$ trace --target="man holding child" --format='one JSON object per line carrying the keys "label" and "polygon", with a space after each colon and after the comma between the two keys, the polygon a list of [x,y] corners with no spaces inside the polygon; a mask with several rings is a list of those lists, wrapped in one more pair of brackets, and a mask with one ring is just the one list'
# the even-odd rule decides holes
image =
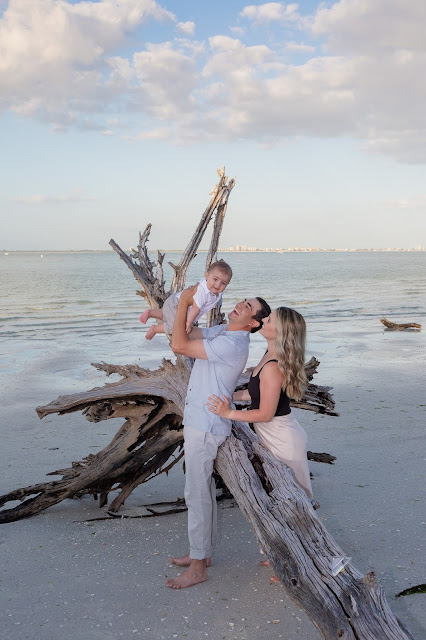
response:
{"label": "man holding child", "polygon": [[188,533],[190,549],[189,554],[179,558],[171,558],[170,563],[187,568],[179,577],[165,581],[168,587],[177,589],[188,587],[207,580],[207,571],[213,551],[216,533],[216,497],[215,484],[212,476],[214,463],[219,447],[231,433],[231,421],[210,412],[206,406],[206,398],[213,393],[220,397],[224,396],[231,397],[247,361],[249,348],[249,335],[262,327],[262,319],[270,315],[271,309],[261,297],[250,298],[238,303],[230,314],[228,324],[218,325],[208,329],[194,328],[189,335],[186,330],[188,308],[193,304],[193,297],[197,290],[197,286],[186,288],[180,296],[172,336],[172,348],[175,353],[187,356],[195,359],[188,386],[183,419],[184,429],[186,476],[185,498],[188,509]]}

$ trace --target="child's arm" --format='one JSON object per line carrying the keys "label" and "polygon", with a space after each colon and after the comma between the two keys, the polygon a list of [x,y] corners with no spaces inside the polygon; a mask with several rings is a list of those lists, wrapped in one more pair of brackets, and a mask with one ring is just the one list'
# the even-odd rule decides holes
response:
{"label": "child's arm", "polygon": [[233,393],[232,398],[233,402],[237,402],[242,401],[240,402],[250,401],[251,399],[250,395],[247,389],[243,390],[237,391]]}
{"label": "child's arm", "polygon": [[199,307],[194,303],[188,312],[187,317],[186,326],[186,330],[187,334],[191,333],[192,328],[195,320],[200,311]]}

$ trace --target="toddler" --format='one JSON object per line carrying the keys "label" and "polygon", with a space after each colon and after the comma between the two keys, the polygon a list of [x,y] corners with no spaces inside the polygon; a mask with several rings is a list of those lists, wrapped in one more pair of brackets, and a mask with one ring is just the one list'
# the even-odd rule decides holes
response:
{"label": "toddler", "polygon": [[[194,304],[189,308],[187,316],[186,329],[188,334],[192,331],[193,325],[199,318],[217,305],[222,300],[222,293],[230,282],[232,275],[232,269],[223,259],[212,263],[205,273],[205,277],[201,280],[194,296]],[[143,312],[139,319],[144,325],[149,318],[153,318],[162,320],[162,322],[151,326],[145,335],[146,339],[150,340],[158,333],[165,333],[172,334],[174,321],[181,292],[170,295],[165,301],[162,309],[149,309]]]}

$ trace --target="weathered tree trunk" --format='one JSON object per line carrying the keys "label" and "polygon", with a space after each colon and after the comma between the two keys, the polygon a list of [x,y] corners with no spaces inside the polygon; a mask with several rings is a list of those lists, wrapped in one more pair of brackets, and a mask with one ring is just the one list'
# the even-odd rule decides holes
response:
{"label": "weathered tree trunk", "polygon": [[291,470],[280,462],[258,442],[257,438],[245,423],[234,423],[232,436],[220,447],[215,465],[251,525],[276,574],[294,601],[306,611],[325,639],[362,640],[413,640],[412,636],[392,612],[377,581],[373,571],[363,576],[351,563],[347,564],[344,571],[334,577],[331,568],[332,557],[345,555],[318,519],[305,493],[295,481]]}
{"label": "weathered tree trunk", "polygon": [[[325,639],[340,638],[347,640],[408,640],[413,638],[392,613],[372,573],[363,577],[352,564],[347,565],[344,572],[334,576],[331,569],[331,558],[344,555],[318,519],[306,495],[295,482],[291,470],[280,463],[258,443],[257,438],[245,423],[234,422],[232,436],[221,446],[216,462],[216,468],[251,524],[276,573],[295,601],[306,611]],[[108,375],[115,373],[123,376],[120,381],[90,391],[63,397],[37,410],[40,417],[53,413],[60,414],[82,410],[90,422],[122,417],[126,420],[109,445],[99,452],[73,464],[71,468],[55,471],[50,475],[63,475],[61,480],[18,489],[0,497],[0,508],[12,501],[20,501],[20,505],[0,510],[0,523],[9,522],[34,514],[66,498],[89,494],[100,495],[100,506],[106,505],[110,491],[120,490],[108,509],[115,513],[137,485],[170,468],[181,458],[183,406],[191,367],[190,360],[178,356],[175,365],[166,359],[155,373],[136,366],[93,365]],[[216,210],[214,231],[207,259],[207,265],[215,258],[227,203],[234,181],[228,183],[222,168],[210,203],[178,265],[172,265],[175,272],[170,292],[184,287],[187,270],[210,220]],[[151,307],[161,306],[166,296],[162,268],[164,254],[158,253],[157,265],[150,261],[146,247],[151,228],[149,224],[139,240],[138,248],[129,258],[113,240],[110,244],[126,263],[142,287],[141,295],[146,298]],[[302,401],[293,406],[334,415],[334,403],[328,388],[310,385]],[[311,380],[319,363],[313,359],[306,367]],[[247,384],[247,371],[240,381],[241,385]],[[210,324],[218,320],[212,313]]]}
{"label": "weathered tree trunk", "polygon": [[387,329],[392,330],[404,330],[411,329],[420,330],[422,327],[422,325],[417,323],[394,323],[390,321],[388,321],[384,316],[381,320],[381,322]]}

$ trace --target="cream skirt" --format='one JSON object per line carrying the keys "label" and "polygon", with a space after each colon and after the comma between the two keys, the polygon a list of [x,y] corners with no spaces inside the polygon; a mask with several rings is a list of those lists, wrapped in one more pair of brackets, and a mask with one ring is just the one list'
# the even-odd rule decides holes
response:
{"label": "cream skirt", "polygon": [[270,451],[277,459],[281,461],[293,470],[296,481],[303,488],[310,499],[312,498],[312,490],[307,459],[307,437],[305,432],[291,413],[284,416],[276,416],[269,422],[254,423],[253,426],[261,444]]}

